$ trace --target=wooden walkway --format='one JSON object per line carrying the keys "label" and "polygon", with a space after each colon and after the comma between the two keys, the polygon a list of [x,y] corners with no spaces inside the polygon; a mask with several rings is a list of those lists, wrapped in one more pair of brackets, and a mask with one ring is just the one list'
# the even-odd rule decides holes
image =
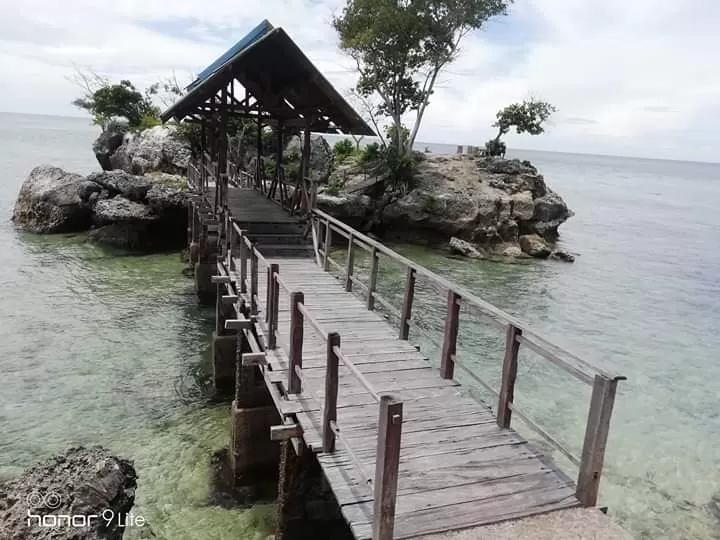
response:
{"label": "wooden walkway", "polygon": [[[574,482],[557,468],[547,456],[500,421],[490,408],[466,396],[452,376],[443,378],[427,357],[407,340],[398,338],[398,331],[354,293],[347,291],[347,276],[343,281],[324,270],[323,251],[294,244],[298,251],[291,253],[277,247],[285,236],[275,231],[291,227],[297,240],[301,224],[274,203],[253,190],[230,189],[229,210],[237,237],[228,243],[233,257],[223,265],[231,283],[247,285],[241,297],[248,306],[254,293],[256,301],[256,331],[264,351],[263,370],[267,387],[276,398],[277,408],[286,422],[300,427],[304,444],[317,454],[319,464],[357,540],[373,538],[376,461],[381,454],[378,438],[382,430],[378,401],[385,393],[402,403],[400,448],[393,538],[407,538],[482,525],[581,505]],[[333,451],[324,451],[325,416],[328,405],[328,337],[339,333],[337,377],[333,429]],[[302,310],[297,367],[292,370],[293,310]],[[291,293],[303,292],[302,306],[293,308]],[[277,328],[275,347],[268,347],[270,328]],[[277,295],[277,313],[273,314],[273,294]],[[300,393],[291,392],[294,383],[302,387]],[[272,235],[274,243],[261,244]],[[295,372],[299,381],[287,380]],[[238,256],[237,241],[243,245]]]}

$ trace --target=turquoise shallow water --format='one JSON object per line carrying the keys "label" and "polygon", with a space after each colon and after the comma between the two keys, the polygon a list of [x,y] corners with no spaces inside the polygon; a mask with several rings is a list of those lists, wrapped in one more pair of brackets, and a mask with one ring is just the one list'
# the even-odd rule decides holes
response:
{"label": "turquoise shallow water", "polygon": [[[629,376],[618,395],[602,498],[617,519],[641,538],[720,538],[720,367],[716,351],[720,350],[720,254],[717,241],[720,165],[539,153],[516,153],[533,161],[578,214],[561,228],[563,245],[579,255],[574,265],[541,261],[515,265],[457,260],[418,247],[398,246],[402,253],[463,284],[504,309],[530,322],[581,356]],[[25,467],[74,443],[100,443],[135,460],[141,478],[136,511],[146,517],[157,539],[265,538],[272,528],[272,506],[233,512],[207,505],[209,457],[229,440],[227,406],[209,403],[205,389],[212,313],[198,310],[177,254],[134,257],[86,246],[81,237],[41,237],[16,233],[8,220],[20,184],[33,165],[47,161],[81,173],[97,168],[88,146],[96,133],[84,120],[0,115],[0,251],[3,263],[0,284],[0,478],[15,475]],[[574,451],[579,451],[589,391],[537,356],[522,354],[517,400]],[[459,354],[495,387],[499,378],[502,338],[475,314],[463,311]],[[415,311],[436,340],[443,300],[420,280]],[[388,265],[380,276],[381,293],[398,297],[403,274]],[[417,337],[432,357],[437,357],[432,340]],[[148,529],[131,531],[130,539],[148,536]],[[358,269],[366,270],[366,260],[359,258]],[[558,460],[574,475],[571,465]]]}

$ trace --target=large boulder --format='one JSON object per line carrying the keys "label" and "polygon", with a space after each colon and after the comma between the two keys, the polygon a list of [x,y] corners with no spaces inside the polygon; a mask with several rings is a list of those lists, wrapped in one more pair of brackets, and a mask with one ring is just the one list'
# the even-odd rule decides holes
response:
{"label": "large boulder", "polygon": [[449,243],[449,247],[452,253],[458,254],[470,258],[479,259],[484,258],[483,253],[470,243],[461,239],[452,236]]}
{"label": "large boulder", "polygon": [[60,168],[49,165],[42,165],[33,169],[21,188],[13,212],[12,219],[18,227],[32,232],[45,233],[71,232],[88,228],[92,222],[92,208],[93,194],[102,192],[102,186],[77,174],[69,173]]}
{"label": "large boulder", "polygon": [[[126,517],[134,503],[137,476],[131,462],[114,456],[100,447],[87,448],[74,448],[27,471],[17,478],[0,485],[0,538],[20,540],[52,540],[60,539],[87,540],[120,540],[123,536]],[[88,520],[87,516],[103,516]]]}
{"label": "large boulder", "polygon": [[149,176],[134,175],[122,170],[109,171],[93,173],[88,176],[87,179],[101,186],[109,192],[110,196],[120,195],[132,201],[140,202],[144,200],[149,190],[154,183],[153,178]]}
{"label": "large boulder", "polygon": [[533,257],[540,258],[546,258],[551,254],[551,250],[543,238],[537,235],[534,234],[530,235],[524,235],[519,237],[519,243],[522,251]]}
{"label": "large boulder", "polygon": [[131,174],[142,175],[156,171],[174,174],[184,174],[187,170],[191,154],[189,142],[177,134],[177,130],[171,126],[156,126],[138,133],[129,133],[124,136],[122,145],[115,150],[109,158],[111,169],[121,169]]}
{"label": "large boulder", "polygon": [[[310,142],[310,178],[317,183],[322,184],[327,182],[333,169],[334,158],[332,149],[326,139],[319,135],[311,135]],[[287,161],[294,161],[299,163],[301,158],[303,147],[303,140],[298,136],[294,136],[289,141],[284,151],[284,156]]]}
{"label": "large boulder", "polygon": [[123,143],[125,135],[128,131],[128,127],[126,123],[116,122],[111,122],[103,131],[93,143],[93,151],[99,163],[103,170],[108,170],[112,169],[111,157],[115,152]]}

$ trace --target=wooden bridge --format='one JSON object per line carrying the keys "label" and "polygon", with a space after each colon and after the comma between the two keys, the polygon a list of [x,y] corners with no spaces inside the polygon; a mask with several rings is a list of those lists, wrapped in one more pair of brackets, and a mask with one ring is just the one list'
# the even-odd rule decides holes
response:
{"label": "wooden bridge", "polygon": [[[596,504],[618,376],[604,372],[548,341],[519,321],[465,289],[415,263],[318,209],[310,167],[311,132],[374,133],[320,74],[283,30],[263,22],[198,76],[184,97],[162,116],[200,125],[200,146],[189,169],[188,184],[196,196],[190,213],[189,241],[199,298],[216,304],[216,330],[212,341],[215,389],[233,394],[230,462],[234,486],[248,484],[264,470],[279,470],[280,539],[291,538],[286,521],[304,503],[303,462],[318,468],[354,538],[382,540],[417,537],[565,509]],[[577,458],[514,402],[519,348],[529,349],[593,388],[581,456]],[[500,389],[485,383],[457,354],[458,332],[466,310],[479,315],[505,339],[504,355],[497,358],[497,370],[502,374]],[[413,341],[422,330],[414,306],[419,278],[441,291],[446,309],[436,316],[445,321],[440,356],[429,358]],[[579,468],[576,482],[569,478],[545,454],[511,428],[516,415]],[[250,121],[256,123],[255,157],[250,166],[232,156],[228,135],[231,118],[243,120],[242,138]],[[398,305],[378,292],[379,268],[388,262],[405,270],[404,292]],[[289,178],[284,166],[285,135],[296,135],[304,133],[299,171]],[[488,405],[470,398],[454,377],[457,369],[496,396],[497,401]],[[263,138],[269,126],[274,136],[274,172],[267,174]],[[361,250],[370,258],[370,270],[364,282],[355,270],[355,259]],[[333,260],[333,245],[344,247],[344,261]]]}
{"label": "wooden bridge", "polygon": [[[266,434],[267,439],[291,440],[297,453],[312,451],[356,539],[406,538],[482,525],[566,508],[595,505],[617,382],[623,378],[597,369],[528,329],[526,325],[472,294],[315,208],[303,219],[290,215],[281,203],[248,186],[256,180],[244,174],[245,187],[227,187],[224,207],[213,210],[210,197],[200,195],[193,214],[192,242],[217,241],[220,248],[216,271],[219,331],[238,330],[242,335],[246,350],[239,357],[234,399],[240,403],[248,387],[244,379],[256,377],[264,384],[280,419]],[[529,348],[593,388],[582,454],[578,459],[514,404],[513,397],[520,346]],[[456,367],[468,370],[455,355],[461,306],[471,306],[505,334],[505,354],[496,364],[502,372],[502,385],[496,391],[469,369],[469,376],[497,395],[496,412],[467,396],[453,377]],[[448,293],[441,358],[429,358],[412,343],[414,289],[417,276],[429,279]],[[575,483],[545,455],[511,428],[511,418],[516,414],[580,468]],[[403,303],[397,307],[377,292],[378,268],[387,259],[406,267]],[[357,250],[367,251],[372,265],[366,283],[353,273]],[[207,172],[198,189],[215,193],[211,167],[204,166]],[[346,249],[343,263],[332,260],[332,245],[338,241]],[[376,308],[395,315],[401,324],[394,328]],[[340,280],[329,272],[333,267],[342,275]]]}

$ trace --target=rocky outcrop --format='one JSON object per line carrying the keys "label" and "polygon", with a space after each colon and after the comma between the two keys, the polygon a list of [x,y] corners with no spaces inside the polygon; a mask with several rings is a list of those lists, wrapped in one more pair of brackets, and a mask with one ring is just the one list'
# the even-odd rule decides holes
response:
{"label": "rocky outcrop", "polygon": [[126,132],[114,125],[101,134],[93,145],[96,157],[103,170],[122,170],[133,175],[142,175],[157,171],[172,174],[182,174],[186,172],[191,155],[189,143],[177,134],[176,128],[169,126],[156,126],[138,133]]}
{"label": "rocky outcrop", "polygon": [[[74,448],[65,453],[27,471],[19,477],[0,485],[0,538],[22,540],[46,540],[63,538],[77,540],[120,540],[123,536],[128,515],[134,503],[137,475],[131,462],[114,456],[100,447],[87,448]],[[88,520],[88,516],[102,517]]]}
{"label": "rocky outcrop", "polygon": [[[521,248],[520,237],[535,234],[542,242],[553,243],[558,237],[558,227],[573,215],[561,197],[547,186],[543,177],[531,163],[497,158],[481,158],[465,154],[455,155],[424,154],[419,156],[414,184],[407,193],[388,193],[382,181],[357,166],[337,168],[329,180],[336,193],[331,197],[318,196],[319,207],[343,220],[350,216],[349,224],[378,234],[388,239],[430,245],[445,245],[453,237],[469,243],[482,252],[501,255],[510,247]],[[370,204],[364,205],[362,196],[372,194]],[[549,247],[547,252],[534,250],[537,256],[550,256]],[[378,196],[378,189],[385,191],[384,195]]]}
{"label": "rocky outcrop", "polygon": [[33,169],[21,188],[13,211],[12,220],[24,229],[35,233],[56,233],[76,231],[88,228],[92,222],[92,202],[102,190],[102,186],[83,177],[49,165],[42,165]]}
{"label": "rocky outcrop", "polygon": [[[333,169],[334,158],[332,149],[324,137],[317,135],[311,135],[310,140],[310,158],[309,162],[310,170],[310,176],[316,183],[321,184],[327,183]],[[303,146],[303,142],[300,136],[294,136],[289,141],[284,151],[284,156],[287,161],[294,161],[299,163],[301,157]]]}
{"label": "rocky outcrop", "polygon": [[123,248],[147,251],[165,250],[183,247],[186,239],[188,193],[183,187],[185,180],[181,177],[166,174],[134,175],[121,171],[94,173],[86,177],[72,174],[51,166],[40,166],[33,170],[22,186],[14,210],[12,219],[18,227],[32,232],[43,233],[76,232],[92,229],[89,239],[94,242]]}

